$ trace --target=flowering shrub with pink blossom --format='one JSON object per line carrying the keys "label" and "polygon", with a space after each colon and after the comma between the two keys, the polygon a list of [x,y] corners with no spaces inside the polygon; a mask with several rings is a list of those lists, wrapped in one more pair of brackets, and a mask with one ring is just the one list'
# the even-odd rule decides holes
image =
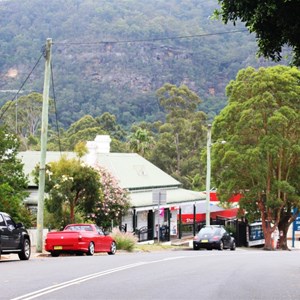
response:
{"label": "flowering shrub with pink blossom", "polygon": [[127,190],[122,189],[119,185],[117,180],[109,171],[102,167],[97,164],[94,168],[99,172],[100,176],[101,189],[100,192],[101,196],[99,200],[96,202],[94,210],[92,214],[88,217],[93,220],[97,224],[105,228],[110,228],[112,224],[116,226],[120,224],[122,215],[126,214],[130,206]]}

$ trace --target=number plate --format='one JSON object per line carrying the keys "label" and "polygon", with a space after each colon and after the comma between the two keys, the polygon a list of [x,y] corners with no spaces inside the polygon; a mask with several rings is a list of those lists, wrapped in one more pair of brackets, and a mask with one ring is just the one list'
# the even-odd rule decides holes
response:
{"label": "number plate", "polygon": [[201,240],[202,243],[208,243],[208,240]]}
{"label": "number plate", "polygon": [[54,246],[54,250],[62,250],[62,246]]}

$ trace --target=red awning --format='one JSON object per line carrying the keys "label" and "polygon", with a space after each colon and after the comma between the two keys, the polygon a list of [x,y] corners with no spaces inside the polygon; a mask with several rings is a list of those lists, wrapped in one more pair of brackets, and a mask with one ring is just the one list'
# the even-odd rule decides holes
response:
{"label": "red awning", "polygon": [[[233,208],[231,209],[226,209],[218,211],[212,212],[210,213],[210,217],[213,219],[217,219],[218,217],[231,219],[237,217],[238,209],[239,208]],[[193,223],[194,221],[194,214],[182,214],[181,217],[181,222],[184,223]],[[204,213],[199,213],[201,214],[196,214],[196,223],[205,221],[206,217],[206,214]],[[179,219],[179,214],[178,217]]]}
{"label": "red awning", "polygon": [[[241,194],[234,194],[229,200],[228,202],[231,202],[238,203],[242,196]],[[217,197],[217,193],[214,191],[212,192],[210,192],[210,201],[218,202],[219,201]]]}

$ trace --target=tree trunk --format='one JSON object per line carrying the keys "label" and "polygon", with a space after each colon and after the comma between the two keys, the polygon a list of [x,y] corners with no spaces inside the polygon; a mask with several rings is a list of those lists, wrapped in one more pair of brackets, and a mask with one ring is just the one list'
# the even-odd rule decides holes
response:
{"label": "tree trunk", "polygon": [[278,226],[279,232],[279,249],[286,250],[290,250],[287,245],[287,234],[289,226],[289,223],[287,222],[279,222]]}
{"label": "tree trunk", "polygon": [[272,232],[268,228],[264,231],[264,235],[265,241],[264,250],[274,250],[272,242]]}
{"label": "tree trunk", "polygon": [[177,158],[177,173],[180,174],[180,161],[181,159],[179,147],[179,136],[177,132],[175,135],[175,143]]}
{"label": "tree trunk", "polygon": [[264,249],[265,250],[272,250],[276,249],[276,247],[273,242],[273,232],[275,231],[275,227],[271,225],[268,221],[264,220],[262,222],[262,227],[264,235],[265,242]]}
{"label": "tree trunk", "polygon": [[74,219],[75,212],[74,214],[74,205],[71,204],[70,207],[70,222],[73,223],[74,223],[75,219],[74,221],[75,217]]}
{"label": "tree trunk", "polygon": [[281,216],[280,220],[278,224],[279,236],[279,249],[286,250],[290,250],[287,245],[287,234],[289,227],[291,223],[291,218],[293,214],[290,212],[292,211],[284,212],[285,211],[281,212]]}

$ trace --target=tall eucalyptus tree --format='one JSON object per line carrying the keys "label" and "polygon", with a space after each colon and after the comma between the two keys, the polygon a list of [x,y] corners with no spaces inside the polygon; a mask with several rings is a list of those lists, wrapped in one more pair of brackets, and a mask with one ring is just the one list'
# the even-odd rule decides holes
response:
{"label": "tall eucalyptus tree", "polygon": [[295,218],[293,208],[300,209],[300,175],[299,171],[300,161],[300,71],[296,68],[280,66],[256,69],[250,67],[239,71],[235,80],[231,81],[227,87],[228,104],[216,119],[213,125],[213,137],[227,140],[225,145],[213,147],[213,174],[220,195],[224,200],[234,193],[242,193],[243,195],[240,205],[246,212],[249,220],[261,219],[266,242],[265,249],[272,249],[271,237],[277,225],[283,234],[281,238],[281,247],[287,250],[286,237],[288,227]]}

